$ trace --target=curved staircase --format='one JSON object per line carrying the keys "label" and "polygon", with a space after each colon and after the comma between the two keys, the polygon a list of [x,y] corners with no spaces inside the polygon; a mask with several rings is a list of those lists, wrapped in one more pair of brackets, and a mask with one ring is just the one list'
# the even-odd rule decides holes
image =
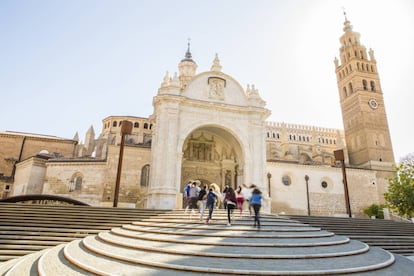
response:
{"label": "curved staircase", "polygon": [[215,210],[212,224],[206,224],[198,219],[198,214],[186,214],[182,209],[163,213],[79,239],[12,260],[0,264],[0,275],[176,275],[332,275],[341,274],[364,275],[412,275],[414,271],[414,262],[404,257],[364,243],[290,219],[271,215],[263,215],[261,219],[262,225],[260,229],[254,228],[252,218],[248,216],[240,217],[236,216],[230,227],[226,225],[226,215],[223,210]]}

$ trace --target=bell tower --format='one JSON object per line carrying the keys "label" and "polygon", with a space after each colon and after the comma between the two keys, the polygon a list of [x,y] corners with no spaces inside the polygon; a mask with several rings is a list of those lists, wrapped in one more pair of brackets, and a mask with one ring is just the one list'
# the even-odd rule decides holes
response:
{"label": "bell tower", "polygon": [[344,33],[340,38],[340,65],[337,58],[334,60],[341,107],[346,141],[350,165],[367,165],[379,162],[385,162],[394,163],[394,158],[385,108],[383,95],[377,70],[375,57],[372,48],[368,51],[360,41],[360,34],[353,31],[353,28],[345,14],[345,20],[343,29]]}

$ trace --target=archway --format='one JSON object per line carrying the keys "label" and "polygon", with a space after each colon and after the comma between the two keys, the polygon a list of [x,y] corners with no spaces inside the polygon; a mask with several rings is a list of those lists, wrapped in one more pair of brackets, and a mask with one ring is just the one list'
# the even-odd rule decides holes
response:
{"label": "archway", "polygon": [[182,147],[181,185],[180,190],[182,191],[189,180],[199,180],[203,184],[215,183],[223,190],[226,185],[234,188],[243,183],[244,179],[243,169],[244,165],[244,155],[243,150],[235,136],[225,129],[215,126],[204,126],[196,129],[187,136]]}

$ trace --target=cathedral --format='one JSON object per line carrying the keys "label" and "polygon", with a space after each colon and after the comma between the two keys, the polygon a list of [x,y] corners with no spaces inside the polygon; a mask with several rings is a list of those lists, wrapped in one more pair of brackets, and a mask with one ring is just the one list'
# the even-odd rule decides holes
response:
{"label": "cathedral", "polygon": [[[340,39],[339,59],[334,59],[344,130],[267,121],[270,113],[257,88],[252,84],[244,88],[230,74],[224,73],[217,53],[209,70],[199,73],[189,45],[184,57],[178,64],[178,73],[164,75],[153,101],[153,114],[148,118],[129,116],[110,116],[102,120],[102,132],[97,136],[92,125],[81,143],[78,134],[72,139],[18,132],[0,132],[0,194],[3,198],[28,194],[52,194],[75,199],[94,206],[111,206],[116,198],[119,207],[168,209],[181,208],[183,203],[182,191],[188,181],[197,179],[204,184],[217,183],[220,187],[256,184],[266,196],[264,211],[274,213],[340,216],[348,214],[345,194],[349,194],[348,202],[354,216],[364,217],[363,209],[374,203],[379,204],[384,202],[383,193],[387,190],[388,180],[394,173],[393,168],[394,160],[382,91],[373,50],[367,50],[360,40],[360,34],[354,31],[350,21],[345,19],[343,33]],[[334,153],[343,150],[346,171],[341,166]],[[121,131],[126,121],[132,123],[132,130],[126,134]],[[119,194],[115,190],[118,170],[120,171]],[[122,159],[122,169],[118,166]]]}

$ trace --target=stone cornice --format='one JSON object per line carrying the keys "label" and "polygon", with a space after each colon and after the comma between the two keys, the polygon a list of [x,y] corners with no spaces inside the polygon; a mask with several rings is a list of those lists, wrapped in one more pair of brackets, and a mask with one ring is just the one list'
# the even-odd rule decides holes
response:
{"label": "stone cornice", "polygon": [[245,113],[250,114],[255,113],[260,114],[267,117],[270,115],[270,110],[261,107],[251,106],[243,106],[217,102],[213,102],[205,100],[200,100],[190,99],[184,96],[176,95],[165,94],[163,95],[158,95],[153,98],[153,104],[154,106],[159,103],[163,102],[179,104],[179,105],[184,106],[202,108],[210,110],[213,109],[216,111],[223,111],[237,113]]}

